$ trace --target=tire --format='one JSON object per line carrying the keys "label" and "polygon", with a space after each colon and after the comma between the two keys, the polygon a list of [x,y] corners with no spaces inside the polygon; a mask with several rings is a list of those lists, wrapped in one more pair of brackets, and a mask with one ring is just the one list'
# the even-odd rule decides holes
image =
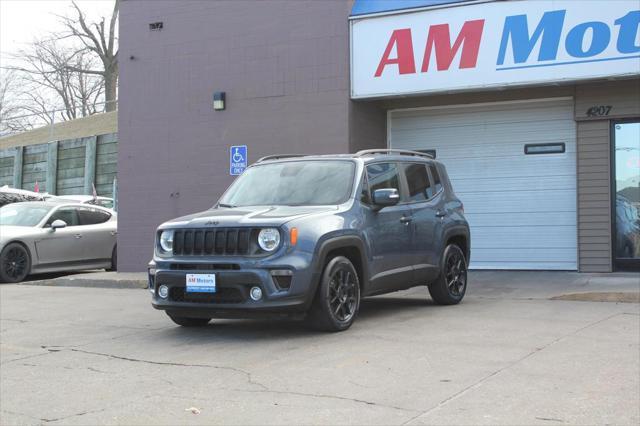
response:
{"label": "tire", "polygon": [[211,318],[198,318],[188,317],[174,316],[168,313],[167,314],[175,324],[185,327],[204,327],[210,322]]}
{"label": "tire", "polygon": [[111,260],[111,267],[106,270],[108,271],[117,271],[117,246],[114,246],[112,253]]}
{"label": "tire", "polygon": [[436,304],[443,305],[450,305],[457,304],[463,300],[467,287],[467,265],[464,253],[458,245],[450,244],[445,248],[441,262],[440,274],[436,280],[428,286],[430,295]]}
{"label": "tire", "polygon": [[312,306],[307,318],[311,326],[317,330],[338,332],[346,330],[351,326],[357,316],[360,305],[360,284],[357,272],[350,260],[343,256],[338,256],[329,260],[326,265]]}
{"label": "tire", "polygon": [[23,281],[28,275],[31,269],[31,257],[26,247],[19,243],[14,243],[7,244],[0,254],[0,282],[11,283],[15,283]]}

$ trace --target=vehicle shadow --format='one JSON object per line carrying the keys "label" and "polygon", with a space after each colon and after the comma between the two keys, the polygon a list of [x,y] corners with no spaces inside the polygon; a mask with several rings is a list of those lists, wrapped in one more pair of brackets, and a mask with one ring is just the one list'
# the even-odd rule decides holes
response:
{"label": "vehicle shadow", "polygon": [[[166,338],[186,342],[191,345],[204,345],[219,342],[242,342],[247,343],[265,341],[274,341],[310,338],[331,339],[335,338],[341,333],[333,333],[314,330],[306,321],[289,319],[248,320],[228,319],[214,319],[208,326],[200,328],[186,328],[177,326],[163,329],[159,332]],[[405,320],[407,316],[429,315],[429,308],[438,308],[425,294],[424,297],[380,296],[364,299],[361,304],[359,315],[354,325],[348,332],[359,330],[361,326],[374,327],[376,323],[387,323],[394,317],[402,315]]]}

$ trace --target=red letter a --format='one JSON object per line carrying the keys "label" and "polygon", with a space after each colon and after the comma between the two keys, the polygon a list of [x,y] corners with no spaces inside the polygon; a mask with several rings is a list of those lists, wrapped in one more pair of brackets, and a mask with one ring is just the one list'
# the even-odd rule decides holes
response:
{"label": "red letter a", "polygon": [[451,46],[451,42],[449,28],[449,24],[433,25],[429,28],[428,38],[422,65],[421,72],[427,72],[428,70],[432,49],[435,45],[435,52],[438,71],[448,70],[459,48],[463,45],[462,50],[459,68],[472,68],[476,66],[479,48],[484,24],[484,19],[480,20],[467,21],[463,26],[453,46]]}
{"label": "red letter a", "polygon": [[[411,29],[401,29],[399,30],[394,30],[391,36],[384,53],[375,73],[375,77],[380,77],[386,65],[398,64],[399,74],[403,74],[416,73],[415,68],[414,55],[411,34]],[[397,58],[388,58],[394,45],[396,46]]]}

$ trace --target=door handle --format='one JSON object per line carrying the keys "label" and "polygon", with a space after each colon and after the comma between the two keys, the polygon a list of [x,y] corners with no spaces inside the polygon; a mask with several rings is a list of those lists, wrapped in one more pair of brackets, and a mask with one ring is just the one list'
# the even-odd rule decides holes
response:
{"label": "door handle", "polygon": [[82,234],[76,234],[75,233],[74,238],[78,239],[82,238]]}
{"label": "door handle", "polygon": [[412,217],[410,216],[403,216],[400,218],[400,222],[406,225],[407,225],[412,221]]}
{"label": "door handle", "polygon": [[436,217],[441,218],[445,217],[446,215],[447,217],[447,213],[446,211],[438,210],[436,213]]}

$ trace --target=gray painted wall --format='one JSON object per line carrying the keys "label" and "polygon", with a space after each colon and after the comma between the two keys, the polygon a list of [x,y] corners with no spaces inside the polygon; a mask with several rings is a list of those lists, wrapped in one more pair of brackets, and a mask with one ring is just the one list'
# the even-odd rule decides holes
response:
{"label": "gray painted wall", "polygon": [[[348,17],[351,1],[175,1],[149,2],[132,0],[121,3],[120,44],[119,177],[119,269],[123,271],[142,271],[151,256],[155,227],[170,218],[209,208],[233,180],[229,175],[228,149],[230,145],[246,144],[249,148],[249,161],[264,155],[280,153],[336,153],[349,151]],[[225,90],[227,98],[227,111],[217,112],[212,109],[212,93]],[[150,31],[149,23],[163,21],[162,31]]]}

